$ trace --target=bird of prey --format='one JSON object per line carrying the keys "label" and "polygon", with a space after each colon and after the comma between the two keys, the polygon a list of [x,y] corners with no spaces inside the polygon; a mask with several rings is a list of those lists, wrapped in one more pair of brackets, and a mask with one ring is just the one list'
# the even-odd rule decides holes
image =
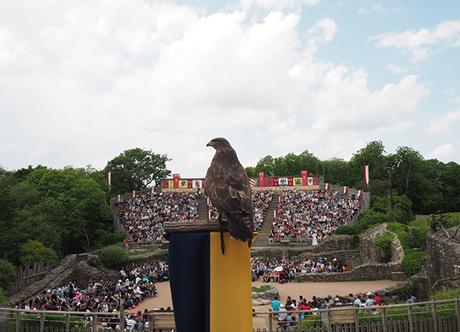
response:
{"label": "bird of prey", "polygon": [[227,223],[230,234],[234,238],[246,242],[251,245],[254,228],[254,215],[251,189],[248,177],[245,170],[239,161],[236,152],[225,138],[214,138],[206,145],[213,147],[216,151],[210,166],[207,172],[205,182],[205,193],[210,199],[213,205],[217,208],[219,215],[218,220],[220,225],[222,254],[224,254],[225,248],[223,237],[223,222]]}

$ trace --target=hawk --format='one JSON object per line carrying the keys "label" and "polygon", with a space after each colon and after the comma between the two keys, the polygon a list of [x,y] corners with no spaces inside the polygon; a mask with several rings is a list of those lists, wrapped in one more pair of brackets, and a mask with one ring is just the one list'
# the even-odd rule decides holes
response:
{"label": "hawk", "polygon": [[223,237],[223,222],[227,223],[229,232],[233,238],[246,242],[251,245],[254,228],[254,217],[252,195],[249,179],[244,168],[239,161],[236,152],[225,138],[215,138],[206,145],[213,147],[216,151],[210,166],[207,172],[205,182],[205,192],[219,213],[218,221],[220,225],[222,254],[224,254],[225,248]]}

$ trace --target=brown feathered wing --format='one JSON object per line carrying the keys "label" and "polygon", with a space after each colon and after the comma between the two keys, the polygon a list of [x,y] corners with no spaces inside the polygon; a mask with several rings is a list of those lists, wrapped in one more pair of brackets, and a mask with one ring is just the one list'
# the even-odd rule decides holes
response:
{"label": "brown feathered wing", "polygon": [[205,190],[206,194],[222,216],[224,220],[228,221],[229,231],[232,236],[239,240],[251,242],[254,229],[252,195],[248,177],[244,169],[237,158],[235,152],[231,155],[223,155],[216,154],[213,159],[211,165],[208,170],[205,181]]}

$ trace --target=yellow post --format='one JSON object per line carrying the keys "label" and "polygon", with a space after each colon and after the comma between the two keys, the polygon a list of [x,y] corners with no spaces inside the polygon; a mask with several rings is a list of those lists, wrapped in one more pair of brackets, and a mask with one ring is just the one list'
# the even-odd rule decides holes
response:
{"label": "yellow post", "polygon": [[210,240],[210,332],[233,332],[235,331],[248,332],[252,331],[252,293],[250,259],[250,249],[247,243],[233,239],[228,233],[224,233],[225,249],[225,255],[221,253],[220,236],[218,232],[212,232]]}

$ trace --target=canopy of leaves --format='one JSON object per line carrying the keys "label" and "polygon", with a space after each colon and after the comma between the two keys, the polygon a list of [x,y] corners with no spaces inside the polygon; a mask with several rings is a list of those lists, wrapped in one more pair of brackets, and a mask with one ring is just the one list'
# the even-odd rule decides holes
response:
{"label": "canopy of leaves", "polygon": [[[20,264],[21,247],[29,240],[39,241],[47,248],[51,248],[60,256],[84,251],[101,246],[100,230],[112,230],[111,213],[104,188],[93,178],[93,174],[84,169],[67,168],[59,170],[39,166],[35,168],[24,169],[0,176],[0,252],[2,256],[15,264]],[[51,252],[44,250],[47,255]]]}
{"label": "canopy of leaves", "polygon": [[99,256],[103,265],[108,268],[113,269],[118,269],[122,267],[127,263],[128,259],[128,257],[126,253],[122,248],[114,246],[110,246],[103,249],[102,250],[99,254]]}
{"label": "canopy of leaves", "polygon": [[161,179],[168,177],[171,173],[166,167],[166,163],[170,160],[166,155],[156,154],[149,150],[144,150],[140,148],[126,150],[107,163],[103,173],[107,174],[110,170],[111,174],[112,182],[111,194],[122,194],[136,190],[142,190],[146,188],[154,181],[158,184]]}
{"label": "canopy of leaves", "polygon": [[35,240],[29,240],[21,246],[20,253],[20,262],[23,264],[27,263],[40,262],[45,262],[49,261],[53,263],[53,264],[57,263],[58,259],[58,255],[53,249],[45,247],[45,246],[42,242]]}
{"label": "canopy of leaves", "polygon": [[[460,207],[460,165],[454,162],[445,163],[431,159],[427,160],[417,151],[408,147],[400,147],[392,154],[386,153],[383,143],[379,141],[373,141],[355,153],[349,161],[340,159],[320,160],[311,153],[307,151],[297,154],[290,153],[284,156],[277,157],[269,156],[264,157],[253,167],[247,167],[248,175],[254,177],[262,171],[268,176],[300,175],[301,170],[306,170],[311,174],[319,176],[324,175],[324,181],[334,184],[348,185],[357,188],[363,188],[363,164],[369,165],[370,171],[370,186],[365,189],[370,191],[373,199],[377,197],[385,197],[385,203],[395,211],[390,210],[393,220],[404,221],[411,220],[413,214],[428,214],[438,212],[451,212],[458,211]],[[406,208],[410,206],[410,211]]]}

